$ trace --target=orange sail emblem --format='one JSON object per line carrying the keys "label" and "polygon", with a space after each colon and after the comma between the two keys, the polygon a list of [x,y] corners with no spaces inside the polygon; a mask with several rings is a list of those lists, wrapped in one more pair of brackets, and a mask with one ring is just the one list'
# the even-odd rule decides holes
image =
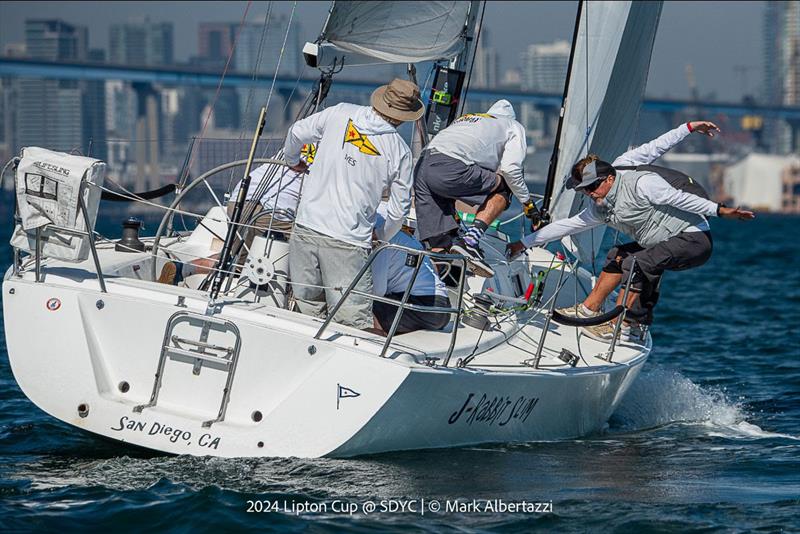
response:
{"label": "orange sail emblem", "polygon": [[359,132],[350,118],[349,118],[342,146],[346,143],[350,143],[357,147],[361,153],[373,156],[380,156],[380,153],[366,135]]}

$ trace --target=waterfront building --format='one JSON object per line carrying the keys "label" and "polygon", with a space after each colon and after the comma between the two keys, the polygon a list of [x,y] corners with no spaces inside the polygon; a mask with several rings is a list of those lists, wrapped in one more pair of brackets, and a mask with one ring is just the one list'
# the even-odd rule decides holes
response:
{"label": "waterfront building", "polygon": [[[770,105],[783,105],[796,106],[800,105],[800,2],[768,1],[765,5],[763,25],[763,53],[764,79],[762,91],[764,103]],[[793,140],[792,129],[785,121],[775,120],[766,120],[764,128],[764,139],[771,152],[783,154],[796,151],[800,148],[800,140],[796,134]]]}
{"label": "waterfront building", "polygon": [[[74,80],[59,80],[28,78],[19,78],[16,83],[17,95],[15,153],[23,146],[39,146],[51,149],[65,151],[78,150],[82,152],[88,148],[84,144],[84,108],[82,83]],[[43,20],[37,19],[25,21],[25,44],[28,57],[51,61],[84,61],[87,57],[88,30],[84,27],[76,26],[57,19]]]}
{"label": "waterfront building", "polygon": [[[562,94],[566,77],[570,51],[570,43],[566,41],[556,41],[551,43],[541,44],[531,44],[521,55],[521,89],[527,91],[541,93]],[[530,104],[524,104],[521,110],[521,121],[528,131],[532,138],[541,139],[552,134],[552,117],[548,117]]]}
{"label": "waterfront building", "polygon": [[168,22],[155,23],[146,18],[141,21],[133,21],[121,24],[115,24],[110,27],[109,42],[109,63],[137,66],[166,66],[174,64],[174,37],[173,24]]}
{"label": "waterfront building", "polygon": [[[787,174],[787,169],[797,169],[800,165],[800,159],[796,156],[786,156],[752,153],[740,161],[726,168],[724,174],[723,181],[725,196],[733,205],[740,205],[761,211],[780,212],[784,210],[784,204],[788,207],[798,201],[790,199],[798,191],[797,180],[799,170],[790,170]],[[785,194],[786,188],[790,194]]]}

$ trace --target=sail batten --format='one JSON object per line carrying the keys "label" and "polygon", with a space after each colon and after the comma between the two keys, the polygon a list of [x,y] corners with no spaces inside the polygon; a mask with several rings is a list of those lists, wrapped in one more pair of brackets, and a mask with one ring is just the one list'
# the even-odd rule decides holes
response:
{"label": "sail batten", "polygon": [[409,63],[450,58],[458,54],[464,47],[463,32],[470,6],[470,1],[428,1],[424,2],[402,1],[340,1],[335,1],[321,39],[339,49],[390,63]]}
{"label": "sail batten", "polygon": [[[550,205],[550,213],[553,220],[569,217],[585,207],[591,200],[565,187],[571,167],[579,159],[590,153],[596,153],[602,158],[611,161],[627,149],[635,131],[639,109],[646,84],[653,44],[662,6],[661,1],[618,1],[614,2],[584,1],[574,45],[574,54],[567,87],[562,130],[558,140],[559,150]],[[579,258],[585,264],[590,264],[597,253],[603,238],[605,226],[572,237],[573,244]]]}

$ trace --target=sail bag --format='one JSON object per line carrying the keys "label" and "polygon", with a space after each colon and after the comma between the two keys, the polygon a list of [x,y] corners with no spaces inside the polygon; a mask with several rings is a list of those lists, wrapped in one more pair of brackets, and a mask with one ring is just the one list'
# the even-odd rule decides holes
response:
{"label": "sail bag", "polygon": [[[90,250],[89,236],[54,228],[59,227],[92,234],[97,213],[107,166],[101,160],[52,151],[37,147],[27,147],[22,150],[21,159],[17,168],[15,177],[17,208],[19,218],[12,236],[11,245],[35,255],[37,230],[41,232],[41,256],[79,263],[88,258]],[[83,215],[79,209],[79,196],[81,194],[91,228],[87,229]]]}

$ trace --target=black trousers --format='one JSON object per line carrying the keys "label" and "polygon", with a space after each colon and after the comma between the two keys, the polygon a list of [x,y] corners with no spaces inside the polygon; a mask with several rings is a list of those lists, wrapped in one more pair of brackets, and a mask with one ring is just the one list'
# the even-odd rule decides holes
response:
{"label": "black trousers", "polygon": [[679,271],[700,266],[707,262],[711,256],[713,248],[711,233],[707,232],[683,232],[651,247],[645,248],[634,242],[616,246],[609,251],[603,271],[622,275],[623,287],[627,281],[635,256],[636,266],[631,285],[631,291],[640,293],[640,297],[627,316],[633,320],[646,325],[653,324],[653,309],[658,300],[661,278],[665,270]]}
{"label": "black trousers", "polygon": [[[439,330],[445,327],[450,320],[450,314],[444,313],[424,313],[406,309],[403,313],[395,334],[402,334],[419,330]],[[388,333],[399,307],[374,300],[373,305],[373,313],[384,331]],[[414,304],[426,306],[450,307],[449,299],[445,297],[429,295],[421,296],[410,295],[408,302]],[[385,296],[393,300],[402,301],[403,293],[390,293]]]}

